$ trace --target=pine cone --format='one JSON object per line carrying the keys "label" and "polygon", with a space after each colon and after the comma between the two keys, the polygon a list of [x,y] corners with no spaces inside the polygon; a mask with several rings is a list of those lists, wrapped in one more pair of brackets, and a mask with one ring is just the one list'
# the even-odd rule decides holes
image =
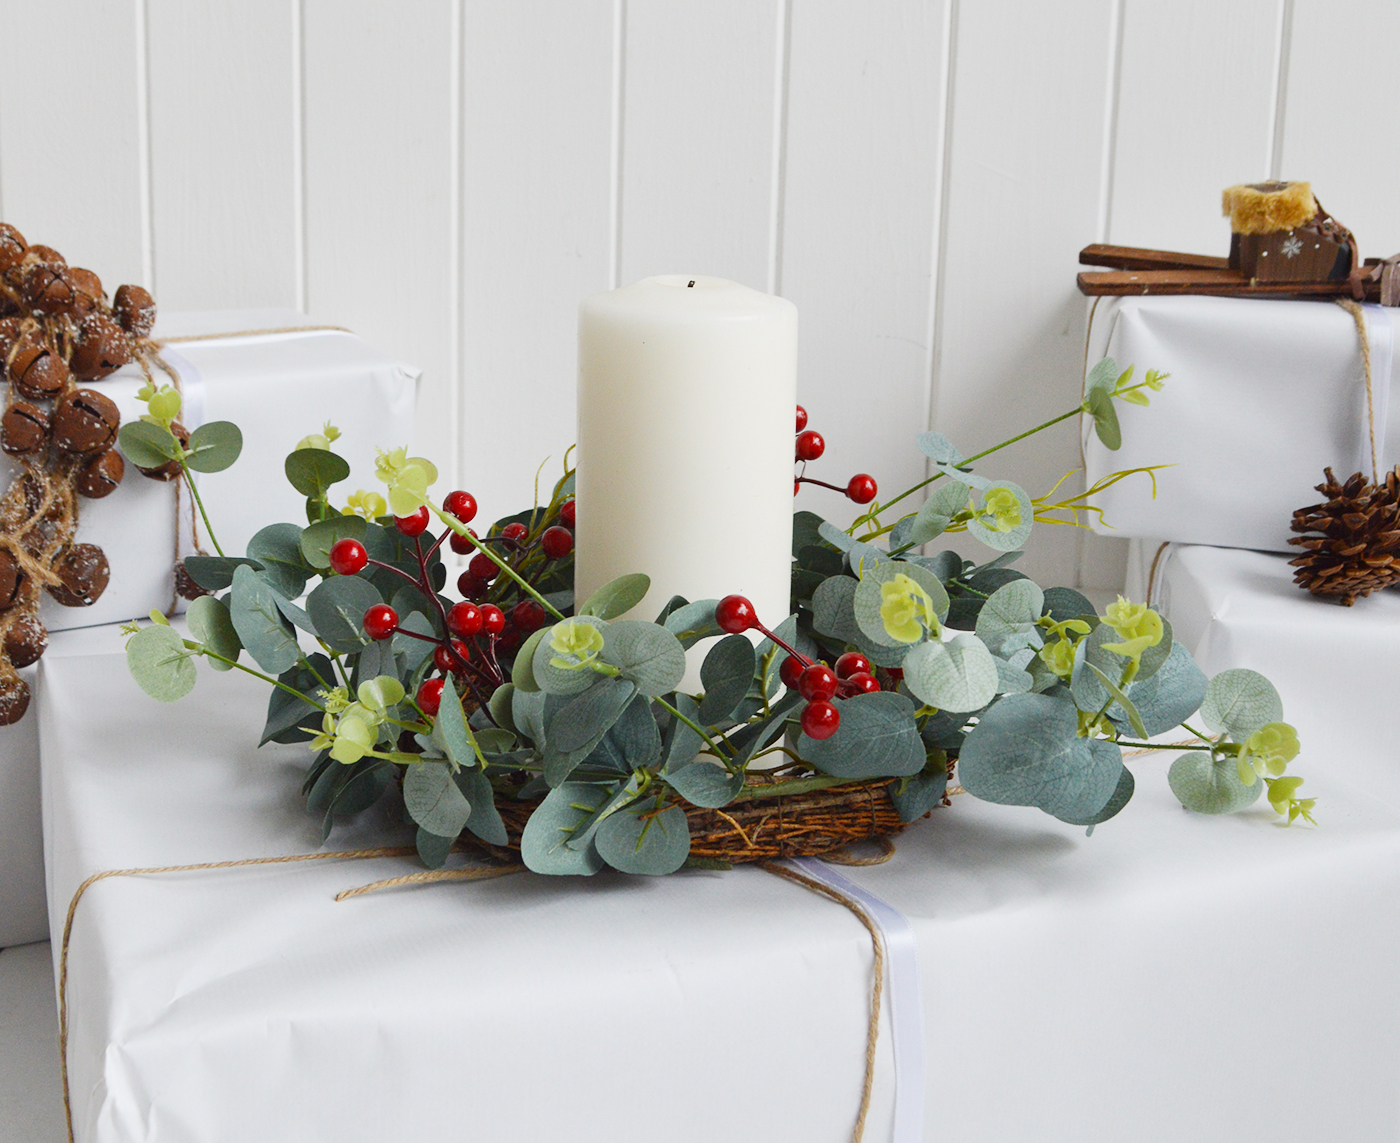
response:
{"label": "pine cone", "polygon": [[1303,534],[1288,541],[1306,552],[1289,562],[1296,567],[1295,582],[1317,596],[1339,597],[1342,604],[1351,607],[1356,599],[1400,582],[1400,465],[1379,484],[1369,484],[1359,472],[1341,485],[1330,468],[1325,469],[1326,481],[1315,487],[1328,498],[1325,502],[1294,511],[1291,530]]}

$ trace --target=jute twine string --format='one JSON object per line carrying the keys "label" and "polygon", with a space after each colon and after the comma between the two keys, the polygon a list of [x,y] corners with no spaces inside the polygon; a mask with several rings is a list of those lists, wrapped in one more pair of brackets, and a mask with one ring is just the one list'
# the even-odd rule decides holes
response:
{"label": "jute twine string", "polygon": [[1357,332],[1364,374],[1372,480],[1372,484],[1379,483],[1375,427],[1372,365],[1369,341],[1362,307],[1351,298],[1336,298],[1335,303],[1347,311],[1351,315]]}
{"label": "jute twine string", "polygon": [[[153,867],[138,867],[100,871],[86,878],[74,892],[67,911],[61,940],[58,988],[60,1071],[68,1143],[75,1143],[68,1063],[69,1013],[67,984],[71,936],[77,907],[87,890],[98,882],[117,877],[166,874],[343,859],[350,860],[411,855],[417,847],[401,846]],[[771,861],[758,862],[761,868],[842,905],[858,918],[871,937],[874,958],[873,979],[861,1100],[851,1142],[861,1143],[871,1100],[884,978],[884,948],[878,929],[860,902],[801,873]],[[337,902],[391,888],[444,881],[471,881],[495,879],[526,870],[520,863],[443,870],[422,871],[341,891],[334,898]],[[894,844],[885,837],[877,840],[886,852],[877,859],[836,860],[840,864],[879,864],[894,854]]]}

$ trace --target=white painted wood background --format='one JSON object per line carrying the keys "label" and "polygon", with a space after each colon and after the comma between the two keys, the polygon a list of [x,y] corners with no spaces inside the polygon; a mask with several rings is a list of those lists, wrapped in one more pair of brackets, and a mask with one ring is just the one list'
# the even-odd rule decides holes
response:
{"label": "white painted wood background", "polygon": [[[1327,208],[1354,229],[1368,255],[1400,251],[1393,191],[1400,107],[1382,95],[1400,37],[1400,6],[1355,0],[436,0],[2,0],[7,63],[0,70],[0,214],[31,238],[55,246],[108,282],[141,281],[166,309],[288,305],[352,328],[425,370],[418,445],[498,513],[527,497],[536,462],[572,443],[575,307],[582,296],[658,272],[712,273],[790,297],[802,312],[800,393],[829,448],[814,473],[837,481],[868,469],[887,493],[923,475],[913,436],[933,425],[970,453],[1076,403],[1086,305],[1073,288],[1078,248],[1102,240],[1224,254],[1229,236],[1217,204],[1224,185],[1269,176],[1311,179]],[[1023,566],[1045,581],[1117,586],[1124,544],[1045,528]],[[1003,470],[1036,494],[1079,462],[1074,429],[1068,425],[1006,459]],[[805,504],[839,516],[845,502],[804,491]]]}

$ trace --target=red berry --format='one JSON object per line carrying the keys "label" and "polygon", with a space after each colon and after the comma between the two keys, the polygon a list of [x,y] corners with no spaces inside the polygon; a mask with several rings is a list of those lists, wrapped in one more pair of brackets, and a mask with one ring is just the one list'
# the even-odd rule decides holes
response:
{"label": "red berry", "polygon": [[576,501],[572,498],[567,500],[560,506],[559,513],[559,522],[565,527],[573,530],[576,526]]}
{"label": "red berry", "polygon": [[902,668],[887,668],[886,673],[897,683],[903,680],[904,672]]}
{"label": "red berry", "polygon": [[823,663],[814,663],[803,670],[799,678],[798,689],[802,697],[810,701],[827,701],[834,696],[838,687],[838,680],[834,672]]}
{"label": "red berry", "polygon": [[844,680],[857,673],[869,673],[873,670],[871,664],[867,657],[858,652],[846,652],[837,659],[835,665],[835,671],[838,678]]}
{"label": "red berry", "polygon": [[456,604],[450,609],[447,619],[448,628],[455,635],[465,638],[473,636],[481,632],[484,622],[481,610],[474,602],[464,601]]}
{"label": "red berry", "polygon": [[796,407],[796,432],[800,432],[805,429],[808,422],[808,414],[804,407],[799,404]]}
{"label": "red berry", "polygon": [[758,622],[755,610],[751,602],[741,595],[731,594],[721,599],[715,609],[715,621],[722,630],[731,634],[744,632],[754,627]]}
{"label": "red berry", "polygon": [[516,649],[524,640],[521,634],[515,627],[508,627],[501,635],[498,640],[498,646],[501,652],[507,654]]}
{"label": "red berry", "polygon": [[505,526],[501,532],[501,536],[511,543],[517,544],[524,539],[528,534],[528,528],[522,523],[516,521]]}
{"label": "red berry", "polygon": [[[455,553],[463,555],[474,552],[478,549],[468,537],[453,531],[449,533],[449,545]],[[467,531],[471,537],[476,537],[477,533],[468,527]]]}
{"label": "red berry", "polygon": [[479,552],[468,564],[469,572],[481,581],[488,583],[499,574],[499,567],[492,558],[483,552]]}
{"label": "red berry", "polygon": [[504,630],[506,622],[505,614],[498,606],[491,604],[484,604],[481,608],[483,623],[483,631],[489,635],[498,635]]}
{"label": "red berry", "polygon": [[458,664],[446,645],[440,645],[433,651],[433,658],[436,669],[444,673],[450,673]]}
{"label": "red berry", "polygon": [[843,683],[843,690],[849,690],[850,694],[863,693],[873,693],[881,690],[879,682],[868,672],[858,672],[849,676]]}
{"label": "red berry", "polygon": [[434,716],[438,713],[444,688],[444,681],[439,678],[425,679],[417,691],[416,700],[421,710],[429,716]]}
{"label": "red berry", "polygon": [[800,488],[800,482],[798,479],[794,479],[794,489],[793,493],[794,497],[798,495]]}
{"label": "red berry", "polygon": [[444,511],[464,523],[468,523],[476,516],[478,508],[475,498],[468,492],[457,490],[448,494],[444,501],[443,506]]}
{"label": "red berry", "polygon": [[566,528],[558,526],[553,526],[546,530],[541,538],[541,545],[546,556],[550,559],[560,559],[572,552],[574,541],[572,533]]}
{"label": "red berry", "polygon": [[381,641],[390,637],[398,627],[398,616],[392,607],[381,603],[372,606],[364,613],[363,626],[366,633],[372,640]]}
{"label": "red berry", "polygon": [[796,689],[805,665],[798,659],[792,656],[787,656],[780,667],[780,678],[783,684],[790,689]]}
{"label": "red berry", "polygon": [[818,459],[824,453],[825,445],[823,437],[818,433],[812,430],[808,430],[799,434],[796,441],[796,458],[800,461],[810,461]]}
{"label": "red berry", "polygon": [[878,492],[878,486],[874,478],[867,474],[857,474],[850,479],[846,491],[846,495],[849,499],[858,504],[866,504],[874,500]]}
{"label": "red berry", "polygon": [[489,588],[489,584],[482,580],[471,571],[465,571],[459,577],[457,583],[459,593],[464,597],[478,602],[484,598]]}
{"label": "red berry", "polygon": [[429,511],[426,506],[422,506],[410,516],[396,517],[395,522],[399,531],[406,536],[415,537],[421,535],[427,528],[430,518]]}
{"label": "red berry", "polygon": [[330,566],[338,575],[355,575],[367,565],[368,558],[366,548],[358,541],[351,538],[345,538],[336,542],[330,550],[329,557]]}
{"label": "red berry", "polygon": [[532,600],[526,599],[516,604],[511,610],[511,621],[519,631],[528,634],[542,627],[546,621],[546,613],[540,605]]}
{"label": "red berry", "polygon": [[809,702],[802,714],[801,721],[802,730],[808,737],[818,740],[824,740],[836,733],[840,724],[840,714],[836,707],[830,702],[820,700]]}

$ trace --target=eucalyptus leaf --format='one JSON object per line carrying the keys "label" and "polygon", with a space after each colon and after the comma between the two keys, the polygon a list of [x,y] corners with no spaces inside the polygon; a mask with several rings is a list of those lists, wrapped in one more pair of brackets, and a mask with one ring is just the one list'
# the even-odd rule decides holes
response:
{"label": "eucalyptus leaf", "polygon": [[844,552],[850,552],[858,546],[858,542],[851,536],[831,523],[823,520],[817,526],[818,537],[838,550]]}
{"label": "eucalyptus leaf", "polygon": [[231,662],[226,663],[214,658],[207,659],[214,670],[228,671],[232,669],[232,663],[236,662],[242,649],[242,644],[233,626],[227,605],[221,600],[213,596],[203,596],[189,603],[186,615],[191,636],[216,654]]}
{"label": "eucalyptus leaf", "polygon": [[945,587],[931,572],[912,562],[892,560],[864,569],[852,600],[852,609],[858,630],[865,639],[878,645],[889,647],[907,646],[887,632],[882,614],[884,585],[903,575],[912,580],[929,596],[935,615],[940,621],[947,614],[950,602]]}
{"label": "eucalyptus leaf", "polygon": [[630,682],[620,679],[599,677],[591,689],[562,703],[557,713],[547,723],[546,737],[552,751],[569,752],[580,750],[605,734],[617,720],[637,690]]}
{"label": "eucalyptus leaf", "polygon": [[949,480],[936,486],[914,517],[910,532],[903,542],[912,546],[918,546],[928,542],[945,532],[957,514],[969,507],[970,489],[968,485],[958,480]]}
{"label": "eucalyptus leaf", "polygon": [[722,766],[705,759],[697,759],[692,763],[677,770],[668,770],[665,775],[666,780],[681,796],[694,805],[707,808],[721,808],[733,801],[743,787],[744,775],[741,770],[731,774]]}
{"label": "eucalyptus leaf", "polygon": [[[551,638],[557,625],[545,629],[549,634],[535,643],[530,674],[539,688],[547,693],[566,695],[578,694],[589,688],[598,677],[596,672],[585,666],[572,668],[555,666],[553,660],[560,657],[560,653],[553,648]],[[593,627],[601,632],[607,627],[606,621],[593,616],[580,616],[563,623]]]}
{"label": "eucalyptus leaf", "polygon": [[456,785],[469,804],[471,811],[466,823],[468,830],[489,844],[505,847],[509,842],[505,825],[494,803],[494,795],[490,782],[481,770],[473,768],[460,770],[454,777]]}
{"label": "eucalyptus leaf", "polygon": [[664,627],[678,638],[682,647],[687,650],[703,639],[723,634],[722,630],[715,621],[714,614],[718,601],[714,599],[703,599],[684,605],[669,613],[664,620]]}
{"label": "eucalyptus leaf", "polygon": [[517,691],[527,693],[538,692],[541,688],[533,673],[533,663],[537,650],[552,628],[539,628],[529,635],[516,654],[512,670],[511,680]]}
{"label": "eucalyptus leaf", "polygon": [[1085,387],[1086,392],[1098,389],[1110,391],[1115,387],[1116,381],[1120,373],[1119,368],[1114,359],[1110,357],[1106,357],[1095,364],[1086,376]]}
{"label": "eucalyptus leaf", "polygon": [[689,855],[690,842],[687,818],[679,806],[671,806],[658,813],[650,809],[639,809],[648,802],[639,802],[608,817],[598,828],[594,839],[599,855],[611,866],[625,873],[649,875],[665,875],[680,869]]}
{"label": "eucalyptus leaf", "polygon": [[965,458],[945,435],[931,431],[920,434],[916,441],[919,450],[938,464],[962,464]]}
{"label": "eucalyptus leaf", "polygon": [[444,865],[458,836],[445,837],[439,836],[419,827],[416,834],[416,848],[421,861],[428,869],[439,869]]}
{"label": "eucalyptus leaf", "polygon": [[804,734],[799,739],[798,752],[802,758],[825,773],[850,780],[917,774],[926,764],[925,748],[915,728],[912,704],[908,698],[891,691],[857,695],[836,703],[842,719],[834,736],[823,740],[815,740]]}
{"label": "eucalyptus leaf", "polygon": [[521,838],[521,859],[532,872],[550,875],[591,875],[601,869],[604,863],[591,841],[576,849],[569,845],[575,834],[607,801],[612,791],[609,787],[590,783],[566,782],[549,792],[528,819]]}
{"label": "eucalyptus leaf", "polygon": [[240,566],[235,571],[229,598],[231,620],[240,640],[261,669],[269,674],[280,675],[298,661],[300,652],[293,630],[278,608],[278,595],[261,576],[246,566]]}
{"label": "eucalyptus leaf", "polygon": [[350,465],[343,458],[325,449],[306,448],[295,450],[287,456],[284,467],[286,476],[295,489],[305,496],[324,500],[330,486],[347,478],[350,474]]}
{"label": "eucalyptus leaf", "polygon": [[700,705],[700,721],[706,725],[715,725],[728,718],[747,694],[755,673],[756,659],[754,646],[744,634],[731,634],[720,640],[711,647],[702,664],[700,676],[705,695]]}
{"label": "eucalyptus leaf", "polygon": [[946,642],[931,640],[914,647],[904,659],[904,682],[911,692],[925,704],[944,710],[963,712],[979,710],[996,696],[1000,679],[995,659],[985,645],[974,635],[960,634]]}
{"label": "eucalyptus leaf", "polygon": [[302,531],[299,538],[299,547],[304,558],[311,567],[322,571],[330,568],[330,549],[342,539],[364,540],[367,526],[365,520],[358,516],[337,515],[311,525]]}
{"label": "eucalyptus leaf", "polygon": [[634,573],[617,578],[597,589],[577,610],[578,616],[590,615],[605,619],[614,619],[625,613],[640,602],[650,588],[650,577],[640,573]]}
{"label": "eucalyptus leaf", "polygon": [[1283,719],[1282,701],[1273,685],[1262,675],[1255,671],[1243,668],[1234,668],[1217,674],[1209,682],[1200,709],[1202,719],[1213,734],[1225,733],[1238,742],[1243,741],[1263,726]]}
{"label": "eucalyptus leaf", "polygon": [[539,752],[543,753],[546,746],[546,736],[544,716],[546,697],[542,692],[531,692],[523,691],[516,687],[511,696],[511,720],[518,732],[529,738]]}
{"label": "eucalyptus leaf", "polygon": [[186,460],[188,467],[196,471],[207,473],[222,471],[236,462],[242,450],[243,444],[242,433],[236,424],[228,421],[218,421],[202,424],[190,434],[189,454]]}
{"label": "eucalyptus leaf", "polygon": [[841,644],[853,642],[862,634],[854,613],[854,599],[859,584],[855,578],[847,576],[833,576],[824,581],[812,597],[813,619],[813,629]]}
{"label": "eucalyptus leaf", "polygon": [[[1207,692],[1207,679],[1184,646],[1175,643],[1165,663],[1147,680],[1132,683],[1126,691],[1137,710],[1142,726],[1141,734],[1147,738],[1172,731],[1193,715],[1202,704]],[[1124,720],[1124,713],[1117,703],[1106,712],[1110,718],[1120,723]]]}
{"label": "eucalyptus leaf", "polygon": [[507,682],[498,687],[492,694],[487,705],[491,715],[498,727],[516,733],[516,729],[513,716],[513,696],[516,689],[512,683]]}
{"label": "eucalyptus leaf", "polygon": [[383,602],[379,592],[367,581],[356,576],[336,576],[322,581],[307,597],[306,610],[319,636],[332,650],[344,654],[353,654],[359,651],[370,641],[364,630],[364,617],[369,608]]}
{"label": "eucalyptus leaf", "polygon": [[998,675],[997,694],[1025,693],[1034,689],[1034,678],[1028,670],[999,658],[994,658],[994,664]]}
{"label": "eucalyptus leaf", "polygon": [[446,679],[444,683],[438,712],[434,720],[431,740],[445,755],[455,767],[474,767],[478,761],[477,746],[451,679]]}
{"label": "eucalyptus leaf", "polygon": [[1056,622],[1063,622],[1070,619],[1092,617],[1096,620],[1096,608],[1090,600],[1078,591],[1065,587],[1052,587],[1044,590],[1044,614]]}
{"label": "eucalyptus leaf", "polygon": [[662,738],[650,705],[644,695],[637,695],[628,704],[606,735],[605,741],[611,742],[626,769],[630,771],[653,766],[661,759]]}
{"label": "eucalyptus leaf", "polygon": [[292,523],[279,523],[265,526],[255,534],[248,544],[247,555],[260,564],[265,578],[284,598],[294,599],[301,595],[310,571],[302,555],[300,545],[301,528]]}
{"label": "eucalyptus leaf", "polygon": [[173,702],[183,697],[193,689],[198,675],[191,659],[193,653],[186,648],[179,634],[163,623],[140,629],[128,642],[126,649],[128,668],[133,678],[148,695],[161,702]]}
{"label": "eucalyptus leaf", "polygon": [[1044,644],[1037,625],[1044,608],[1044,592],[1030,579],[1018,579],[1003,585],[990,595],[978,614],[975,632],[993,654],[1005,657],[1023,648],[1038,650]]}
{"label": "eucalyptus leaf", "polygon": [[412,818],[419,826],[440,837],[456,837],[466,825],[472,813],[472,807],[457,785],[448,766],[434,762],[422,762],[408,767],[403,782],[404,805]]}
{"label": "eucalyptus leaf", "polygon": [[1094,388],[1089,391],[1086,401],[1087,410],[1093,419],[1096,434],[1105,448],[1116,452],[1121,446],[1121,430],[1117,414],[1108,391],[1102,388]]}
{"label": "eucalyptus leaf", "polygon": [[175,458],[176,439],[170,431],[163,426],[139,420],[126,422],[119,430],[118,441],[122,453],[135,465],[141,468],[159,468]]}
{"label": "eucalyptus leaf", "polygon": [[186,570],[195,583],[207,591],[214,592],[223,590],[231,586],[234,571],[238,566],[245,565],[249,566],[254,570],[262,570],[263,565],[257,561],[241,557],[201,556],[188,556],[183,559]]}
{"label": "eucalyptus leaf", "polygon": [[[387,644],[394,655],[401,656],[406,674],[412,676],[424,661],[433,654],[434,645],[422,639],[414,638],[406,634],[396,633]],[[406,615],[400,612],[399,632],[414,632],[420,635],[431,637],[435,635],[433,625],[426,615],[421,612],[413,612]]]}
{"label": "eucalyptus leaf", "polygon": [[935,765],[926,766],[923,771],[889,787],[889,796],[903,822],[913,822],[941,803],[947,788],[948,778],[946,766],[940,762]]}
{"label": "eucalyptus leaf", "polygon": [[1061,816],[1061,820],[1073,825],[1081,825],[1089,827],[1087,831],[1090,835],[1097,825],[1117,815],[1124,808],[1135,792],[1135,780],[1131,771],[1125,765],[1121,772],[1117,786],[1106,804],[1094,814],[1078,818],[1071,816]]}
{"label": "eucalyptus leaf", "polygon": [[1121,751],[1110,742],[1079,737],[1078,712],[1071,701],[1037,694],[1005,696],[982,715],[976,727],[967,735],[959,755],[958,774],[964,788],[978,798],[995,803],[1036,806],[1061,819],[1077,822],[1094,816],[1107,805],[1118,785],[1122,768]]}
{"label": "eucalyptus leaf", "polygon": [[1260,798],[1265,782],[1257,781],[1247,786],[1239,779],[1237,759],[1229,757],[1212,760],[1212,754],[1203,750],[1180,755],[1168,770],[1168,783],[1173,793],[1187,809],[1206,814],[1223,814],[1239,812]]}
{"label": "eucalyptus leaf", "polygon": [[312,737],[312,731],[321,728],[322,713],[310,700],[319,701],[319,694],[334,677],[330,660],[320,653],[314,653],[279,677],[278,681],[298,694],[291,694],[281,687],[270,689],[267,718],[259,745],[272,741],[282,743],[305,741]]}
{"label": "eucalyptus leaf", "polygon": [[[690,764],[696,757],[704,741],[690,726],[678,719],[673,719],[663,741],[666,771],[678,770]],[[677,693],[675,705],[690,721],[699,724],[699,707],[692,697]]]}
{"label": "eucalyptus leaf", "polygon": [[604,633],[604,645],[600,658],[621,670],[623,677],[633,682],[641,693],[654,697],[670,692],[681,682],[686,670],[685,653],[678,638],[665,628],[648,622],[633,620],[621,620],[611,623]]}
{"label": "eucalyptus leaf", "polygon": [[1089,670],[1093,672],[1103,687],[1114,700],[1117,708],[1121,711],[1135,734],[1142,738],[1148,737],[1148,733],[1144,726],[1140,715],[1135,705],[1108,675],[1092,664],[1087,664]]}

